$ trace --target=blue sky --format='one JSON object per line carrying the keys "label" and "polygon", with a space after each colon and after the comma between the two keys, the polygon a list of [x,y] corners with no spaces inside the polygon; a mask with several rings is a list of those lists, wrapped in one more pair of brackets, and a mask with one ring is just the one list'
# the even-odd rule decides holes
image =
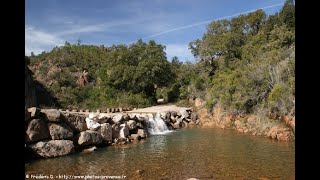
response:
{"label": "blue sky", "polygon": [[285,0],[120,0],[116,1],[106,0],[25,0],[25,54],[29,56],[31,52],[38,54],[44,51],[51,51],[53,47],[63,45],[65,41],[76,43],[79,38],[82,44],[87,44],[111,46],[113,44],[126,44],[134,42],[141,38],[146,42],[152,39],[166,46],[166,50],[168,61],[175,55],[182,61],[188,60],[193,61],[193,57],[188,49],[188,43],[202,36],[206,31],[207,24],[212,20],[220,18],[234,15],[256,9],[267,7],[264,11],[268,14],[273,14],[281,8]]}

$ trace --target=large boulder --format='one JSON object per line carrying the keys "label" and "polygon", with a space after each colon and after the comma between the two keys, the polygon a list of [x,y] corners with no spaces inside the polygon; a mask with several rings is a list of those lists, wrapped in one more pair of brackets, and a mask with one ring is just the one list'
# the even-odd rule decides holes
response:
{"label": "large boulder", "polygon": [[83,115],[76,115],[67,113],[66,115],[65,113],[65,120],[68,125],[72,128],[74,132],[78,133],[84,131],[88,129],[87,127],[86,120],[85,122],[86,117]]}
{"label": "large boulder", "polygon": [[114,116],[113,115],[112,119],[114,123],[120,123],[123,119],[123,115],[122,114],[118,114]]}
{"label": "large boulder", "polygon": [[120,128],[121,130],[120,123],[116,123],[112,125],[112,138],[114,139],[115,138],[119,138]]}
{"label": "large boulder", "polygon": [[44,114],[45,114],[47,120],[51,122],[60,122],[61,120],[61,114],[59,110],[55,109],[43,109],[40,111]]}
{"label": "large boulder", "polygon": [[119,134],[119,138],[126,138],[129,134],[129,129],[126,123],[125,124],[121,124],[120,126],[121,128]]}
{"label": "large boulder", "polygon": [[91,145],[100,144],[102,143],[103,139],[100,133],[99,133],[95,131],[90,130],[86,130],[86,131],[80,133],[80,135],[78,139],[78,144],[83,146],[87,145]]}
{"label": "large boulder", "polygon": [[93,119],[98,117],[99,115],[99,113],[90,113],[88,117],[88,118],[93,120]]}
{"label": "large boulder", "polygon": [[47,158],[52,157],[62,156],[73,153],[74,151],[74,146],[72,141],[68,140],[51,140],[47,142],[43,142],[41,141],[34,144],[30,145],[29,146],[36,155],[38,156]]}
{"label": "large boulder", "polygon": [[46,124],[43,120],[39,119],[33,119],[28,125],[26,133],[26,142],[30,143],[50,138],[50,136],[47,125]]}
{"label": "large boulder", "polygon": [[170,116],[171,116],[170,112],[160,112],[162,113],[158,113],[160,114],[160,118],[164,121],[166,122],[170,122]]}
{"label": "large boulder", "polygon": [[52,139],[55,140],[67,139],[71,139],[73,136],[73,132],[72,130],[67,124],[63,123],[49,123],[48,125],[50,134]]}
{"label": "large boulder", "polygon": [[132,130],[137,128],[137,124],[136,121],[132,120],[129,120],[127,123],[129,131],[130,130]]}
{"label": "large boulder", "polygon": [[109,123],[106,123],[102,124],[100,130],[99,128],[98,133],[99,131],[103,139],[103,141],[110,142],[108,143],[112,142],[112,127]]}
{"label": "large boulder", "polygon": [[181,122],[182,121],[178,121],[176,122],[172,125],[174,129],[180,129],[182,125]]}
{"label": "large boulder", "polygon": [[146,138],[147,137],[147,133],[146,132],[144,129],[138,129],[137,134],[138,135],[142,138]]}
{"label": "large boulder", "polygon": [[88,128],[88,129],[93,130],[98,130],[99,129],[101,125],[97,122],[89,118],[86,118],[86,120],[85,118],[86,124]]}
{"label": "large boulder", "polygon": [[110,114],[104,113],[100,113],[97,118],[94,118],[93,120],[101,124],[109,122],[111,119],[112,121],[112,116]]}
{"label": "large boulder", "polygon": [[181,115],[181,119],[189,118],[189,114],[187,110],[183,109],[181,110],[179,110],[179,112]]}

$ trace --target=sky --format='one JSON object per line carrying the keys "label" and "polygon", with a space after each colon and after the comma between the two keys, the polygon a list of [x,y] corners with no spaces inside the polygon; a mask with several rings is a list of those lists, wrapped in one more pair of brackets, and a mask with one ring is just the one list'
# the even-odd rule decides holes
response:
{"label": "sky", "polygon": [[133,43],[140,39],[146,42],[152,39],[161,44],[166,46],[167,59],[171,60],[173,56],[177,56],[181,61],[195,61],[188,47],[189,42],[197,39],[201,39],[206,30],[208,24],[214,20],[227,19],[259,9],[263,9],[268,14],[273,14],[281,9],[285,0],[116,0],[25,0],[25,55],[29,56],[33,51],[36,55],[44,51],[50,51],[56,46],[62,46],[67,41],[71,43],[77,43],[77,40],[81,40],[81,44],[110,46],[114,44],[128,44]]}

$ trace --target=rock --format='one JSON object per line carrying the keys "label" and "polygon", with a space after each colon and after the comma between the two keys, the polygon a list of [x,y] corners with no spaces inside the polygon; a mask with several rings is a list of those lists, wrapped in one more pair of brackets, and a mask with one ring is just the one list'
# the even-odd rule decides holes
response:
{"label": "rock", "polygon": [[66,115],[65,113],[65,122],[71,127],[74,132],[78,133],[84,131],[88,129],[87,127],[86,120],[85,122],[86,117],[83,115],[76,115],[67,113]]}
{"label": "rock", "polygon": [[131,141],[127,138],[118,138],[120,139],[115,138],[114,140],[115,144],[122,145],[127,144]]}
{"label": "rock", "polygon": [[88,129],[92,130],[96,130],[100,128],[101,125],[97,122],[89,118],[86,118],[86,120],[85,118],[86,124],[88,128]]}
{"label": "rock", "polygon": [[50,133],[52,139],[54,140],[71,139],[73,136],[73,132],[71,128],[67,125],[64,123],[58,123],[60,124],[54,123],[49,123],[48,125],[49,129],[49,133]]}
{"label": "rock", "polygon": [[105,141],[109,143],[113,142],[112,141],[112,127],[109,123],[105,123],[101,125],[101,127],[98,132],[100,132],[101,135],[103,139],[103,141]]}
{"label": "rock", "polygon": [[188,123],[186,121],[182,121],[181,126],[181,127],[186,128],[188,127]]}
{"label": "rock", "polygon": [[197,113],[193,112],[191,114],[191,121],[196,122],[198,118],[198,117]]}
{"label": "rock", "polygon": [[35,107],[30,107],[32,108],[28,108],[28,112],[30,113],[30,118],[32,119],[39,118],[40,113],[40,109]]}
{"label": "rock", "polygon": [[127,124],[121,124],[120,126],[121,128],[119,134],[119,138],[126,138],[129,134],[129,130]]}
{"label": "rock", "polygon": [[80,133],[79,139],[78,140],[78,144],[83,146],[88,145],[92,145],[101,144],[103,140],[102,136],[98,132],[90,130],[86,130],[86,131]]}
{"label": "rock", "polygon": [[91,147],[83,149],[83,150],[80,151],[84,153],[89,153],[94,151],[98,148],[95,146],[91,146]]}
{"label": "rock", "polygon": [[189,180],[199,180],[195,178],[188,178],[190,179],[186,179]]}
{"label": "rock", "polygon": [[144,171],[145,170],[136,170],[135,173],[141,175]]}
{"label": "rock", "polygon": [[89,119],[93,120],[93,119],[98,117],[99,115],[99,113],[90,113],[88,117]]}
{"label": "rock", "polygon": [[112,119],[110,114],[105,113],[101,113],[97,116],[98,117],[93,119],[93,120],[101,124],[106,123],[110,120]]}
{"label": "rock", "polygon": [[144,127],[142,123],[141,122],[137,122],[139,123],[136,123],[137,128],[143,129]]}
{"label": "rock", "polygon": [[129,113],[128,115],[131,120],[138,120],[138,116],[140,115],[137,114]]}
{"label": "rock", "polygon": [[51,140],[47,142],[43,142],[41,141],[37,143],[33,144],[29,146],[35,154],[36,154],[41,157],[46,157],[44,158],[53,157],[62,156],[73,153],[74,151],[74,146],[72,141],[68,140]]}
{"label": "rock", "polygon": [[112,125],[112,138],[114,139],[115,138],[119,138],[120,128],[121,130],[120,123],[116,123]]}
{"label": "rock", "polygon": [[123,115],[122,114],[118,114],[112,117],[112,121],[115,123],[120,123],[123,119]]}
{"label": "rock", "polygon": [[206,103],[201,99],[199,98],[196,98],[194,102],[195,107],[198,107],[196,108],[201,107]]}
{"label": "rock", "polygon": [[129,139],[134,140],[140,140],[141,138],[142,137],[137,134],[131,134]]}
{"label": "rock", "polygon": [[189,118],[189,112],[188,114],[187,110],[183,109],[184,110],[179,110],[179,112],[181,115],[181,119],[188,118]]}
{"label": "rock", "polygon": [[45,114],[46,119],[50,122],[60,122],[61,120],[61,114],[59,110],[55,109],[43,109],[40,111],[44,114]]}
{"label": "rock", "polygon": [[46,124],[43,120],[39,119],[33,119],[28,125],[26,133],[26,142],[30,143],[33,142],[42,140],[50,138],[50,136],[47,125]]}
{"label": "rock", "polygon": [[174,123],[173,126],[174,129],[180,129],[181,127],[181,123],[178,121]]}
{"label": "rock", "polygon": [[160,114],[160,118],[164,121],[166,122],[170,122],[170,115],[171,117],[170,112],[160,112],[162,113],[158,113]]}
{"label": "rock", "polygon": [[[137,128],[137,124],[136,121],[132,120],[129,120],[127,123],[129,131],[130,130],[132,130]],[[141,124],[141,123],[140,122],[140,124]]]}
{"label": "rock", "polygon": [[138,129],[137,134],[138,135],[142,138],[146,138],[147,137],[147,133],[146,132],[144,129]]}
{"label": "rock", "polygon": [[130,120],[130,117],[127,113],[123,115],[123,120],[126,121]]}

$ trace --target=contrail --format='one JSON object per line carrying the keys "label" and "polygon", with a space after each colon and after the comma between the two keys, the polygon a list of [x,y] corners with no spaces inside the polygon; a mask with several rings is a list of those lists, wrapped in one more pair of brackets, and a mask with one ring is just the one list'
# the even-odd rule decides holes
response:
{"label": "contrail", "polygon": [[[258,8],[250,10],[243,12],[238,13],[231,15],[218,18],[205,21],[189,25],[179,27],[164,31],[150,36],[144,37],[141,39],[148,39],[154,37],[171,32],[176,31],[193,27],[204,24],[210,23],[210,22],[219,20],[224,19],[230,18],[236,16],[243,14],[244,14],[248,13],[253,12],[259,9],[267,9],[278,6],[285,4],[283,3],[278,3],[280,4],[276,4],[260,8]],[[133,43],[135,42],[131,42],[129,44]]]}

